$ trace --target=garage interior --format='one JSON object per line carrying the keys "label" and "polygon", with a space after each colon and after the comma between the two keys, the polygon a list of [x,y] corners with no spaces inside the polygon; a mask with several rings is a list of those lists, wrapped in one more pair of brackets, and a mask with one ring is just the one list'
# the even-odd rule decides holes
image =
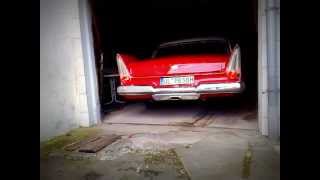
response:
{"label": "garage interior", "polygon": [[[199,124],[208,127],[218,127],[247,129],[258,130],[257,108],[258,76],[257,69],[258,51],[257,0],[243,1],[163,1],[157,0],[132,2],[91,0],[92,11],[93,35],[101,110],[103,114],[101,119],[105,123],[172,125],[196,125],[198,121],[206,121]],[[131,54],[139,58],[146,58],[151,56],[152,52],[160,43],[187,38],[197,38],[199,37],[225,37],[240,45],[242,53],[242,76],[246,85],[245,91],[239,97],[223,98],[213,98],[206,102],[195,101],[187,102],[169,102],[161,103],[125,102],[114,92],[119,84],[117,73],[117,67],[114,54],[121,52]]]}
{"label": "garage interior", "polygon": [[[40,7],[40,98],[40,178],[44,180],[76,180],[80,179],[131,180],[157,180],[167,179],[204,180],[257,179],[261,180],[280,179],[280,61],[280,28],[279,24],[280,14],[279,0],[216,1],[202,0],[154,0],[144,1],[68,0],[40,0]],[[117,52],[127,53],[142,58],[151,56],[153,50],[162,42],[188,38],[208,37],[223,36],[240,45],[241,49],[242,76],[246,85],[245,91],[238,96],[213,98],[206,101],[126,102],[115,93],[119,80],[115,58]]]}

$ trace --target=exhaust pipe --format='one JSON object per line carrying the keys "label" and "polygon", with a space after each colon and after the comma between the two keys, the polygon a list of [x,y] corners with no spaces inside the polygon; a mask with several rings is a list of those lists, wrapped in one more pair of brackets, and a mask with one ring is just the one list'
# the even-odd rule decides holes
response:
{"label": "exhaust pipe", "polygon": [[170,100],[174,101],[181,100],[195,100],[199,99],[200,95],[201,94],[195,93],[178,93],[174,94],[156,94],[152,95],[153,100],[158,101],[163,101]]}
{"label": "exhaust pipe", "polygon": [[170,97],[170,100],[176,101],[177,100],[182,100],[181,97],[177,97],[175,95],[174,97]]}

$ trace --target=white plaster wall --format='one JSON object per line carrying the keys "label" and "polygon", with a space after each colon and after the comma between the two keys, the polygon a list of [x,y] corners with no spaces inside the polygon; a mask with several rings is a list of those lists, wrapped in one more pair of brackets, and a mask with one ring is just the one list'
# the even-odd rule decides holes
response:
{"label": "white plaster wall", "polygon": [[259,129],[262,135],[268,135],[268,108],[267,110],[268,105],[268,101],[267,90],[268,86],[267,73],[267,51],[266,30],[266,15],[265,11],[266,5],[266,0],[259,0],[258,3],[258,87],[259,85],[258,92],[259,96],[258,97],[258,107],[259,125]]}
{"label": "white plaster wall", "polygon": [[88,126],[89,122],[85,82],[84,67],[81,43],[80,32],[78,0],[40,0],[40,141],[46,140],[54,136],[64,133],[73,128],[81,126]]}

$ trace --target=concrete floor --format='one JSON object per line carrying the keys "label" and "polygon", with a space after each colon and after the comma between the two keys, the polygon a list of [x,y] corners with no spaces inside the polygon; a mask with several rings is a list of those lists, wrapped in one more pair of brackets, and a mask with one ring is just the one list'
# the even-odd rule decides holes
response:
{"label": "concrete floor", "polygon": [[[115,134],[122,135],[121,139],[88,158],[84,155],[75,156],[81,158],[65,158],[70,156],[54,155],[40,161],[40,176],[42,180],[49,180],[53,179],[66,180],[78,179],[91,180],[129,180],[133,179],[154,180],[169,179],[167,180],[180,179],[205,180],[215,179],[224,180],[257,179],[261,180],[280,179],[280,144],[270,142],[257,132],[256,109],[242,104],[233,104],[228,101],[228,107],[219,103],[177,103],[151,104],[137,103],[128,105],[121,109],[108,114],[105,118],[104,122],[97,127],[105,134]],[[150,152],[157,155],[152,160],[149,165],[146,160]],[[175,156],[162,152],[172,152]]]}
{"label": "concrete floor", "polygon": [[[275,151],[274,146],[265,138],[254,132],[237,130],[233,131],[228,130],[226,131],[213,131],[207,136],[200,141],[194,144],[189,149],[181,148],[176,149],[177,153],[179,154],[186,169],[190,171],[191,179],[209,179],[232,180],[246,179],[259,180],[273,180],[280,179],[280,154]],[[246,157],[248,153],[250,157]]]}
{"label": "concrete floor", "polygon": [[228,100],[220,100],[216,101],[212,101],[205,103],[196,101],[186,102],[177,102],[155,103],[135,103],[129,104],[118,110],[110,113],[106,115],[103,121],[104,123],[113,124],[127,124],[172,125],[211,127],[247,129],[257,130],[258,126],[257,116],[257,112],[256,108],[248,103],[240,103],[236,101]]}

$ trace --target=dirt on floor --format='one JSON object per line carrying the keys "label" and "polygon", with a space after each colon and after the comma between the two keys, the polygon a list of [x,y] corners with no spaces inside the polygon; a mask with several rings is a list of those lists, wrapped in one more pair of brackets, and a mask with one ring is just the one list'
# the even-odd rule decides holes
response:
{"label": "dirt on floor", "polygon": [[174,149],[169,150],[155,151],[149,152],[137,151],[128,153],[116,159],[110,160],[100,160],[92,158],[86,159],[72,159],[61,157],[50,157],[46,159],[42,159],[40,162],[40,176],[42,180],[71,180],[75,179],[92,180],[99,180],[103,179],[108,180],[146,180],[167,179],[172,180],[176,179],[187,180],[191,180]]}
{"label": "dirt on floor", "polygon": [[[101,129],[93,128],[81,128],[42,143],[40,148],[41,152],[40,157],[40,175],[42,180],[46,180],[57,179],[61,180],[80,179],[90,180],[107,179],[119,179],[123,180],[128,179],[176,179],[189,180],[190,178],[173,147],[172,144],[158,141],[165,136],[164,135],[145,133],[128,136],[124,136],[120,139],[109,145],[97,153],[82,153],[75,150],[71,152],[64,149],[67,146],[76,142],[83,141],[94,136],[102,134]],[[170,133],[172,137],[176,135]]]}
{"label": "dirt on floor", "polygon": [[[205,105],[201,107],[196,104],[181,106],[166,105],[161,107],[147,106],[143,104],[134,104],[124,109],[110,114],[99,126],[92,128],[80,128],[42,143],[40,147],[40,180],[160,180],[164,179],[169,180],[179,179],[183,180],[196,179],[206,180],[213,179],[227,180],[234,179],[258,179],[262,180],[279,179],[279,167],[280,145],[274,147],[263,137],[257,131],[256,112],[254,108],[235,110],[237,107],[226,108],[218,106]],[[89,153],[79,152],[77,148],[70,150],[65,149],[72,144],[80,144],[98,136],[107,136],[114,134],[120,137],[95,153]]]}
{"label": "dirt on floor", "polygon": [[78,128],[67,133],[53,138],[47,141],[42,142],[40,145],[40,156],[41,158],[45,158],[49,156],[50,154],[58,151],[63,152],[66,145],[80,141],[98,134],[102,132],[102,130],[97,128]]}

